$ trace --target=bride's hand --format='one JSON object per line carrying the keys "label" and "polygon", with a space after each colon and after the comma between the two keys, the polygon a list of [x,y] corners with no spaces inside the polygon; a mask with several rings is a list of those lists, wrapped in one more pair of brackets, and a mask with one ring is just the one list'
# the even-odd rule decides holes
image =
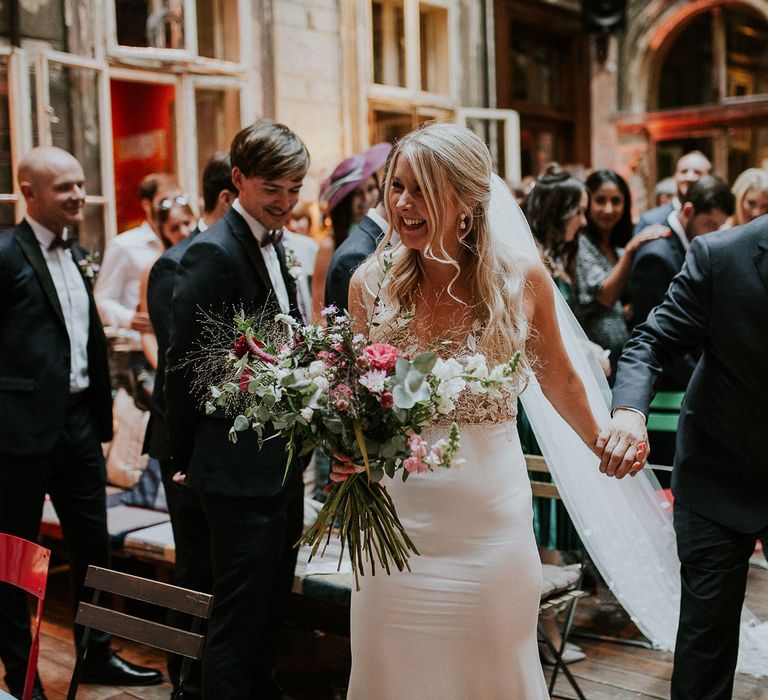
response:
{"label": "bride's hand", "polygon": [[595,445],[597,454],[601,457],[600,468],[601,472],[620,479],[626,475],[635,476],[645,465],[650,452],[648,445],[648,438],[644,415],[636,411],[617,408],[609,424],[601,432]]}
{"label": "bride's hand", "polygon": [[360,473],[364,471],[364,467],[352,464],[350,458],[335,451],[331,458],[331,471],[329,475],[330,480],[334,482],[342,482],[347,480],[349,476],[356,473]]}

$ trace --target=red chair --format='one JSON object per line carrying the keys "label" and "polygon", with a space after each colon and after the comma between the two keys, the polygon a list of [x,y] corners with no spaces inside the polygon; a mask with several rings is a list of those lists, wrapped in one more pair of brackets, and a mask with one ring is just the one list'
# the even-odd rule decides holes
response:
{"label": "red chair", "polygon": [[38,602],[32,632],[32,639],[22,700],[30,700],[34,685],[39,648],[39,633],[50,558],[50,550],[31,542],[8,534],[0,533],[0,581],[16,586],[37,598]]}

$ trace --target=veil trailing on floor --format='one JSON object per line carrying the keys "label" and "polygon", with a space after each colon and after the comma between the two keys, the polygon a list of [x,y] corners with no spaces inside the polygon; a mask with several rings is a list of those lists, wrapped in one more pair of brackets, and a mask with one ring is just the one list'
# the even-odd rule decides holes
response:
{"label": "veil trailing on floor", "polygon": [[[674,648],[679,615],[680,587],[676,541],[672,523],[672,510],[651,470],[646,468],[635,477],[609,478],[599,472],[598,460],[546,399],[534,376],[521,398],[524,408],[568,512],[590,556],[606,583],[640,630],[656,647],[667,650]],[[591,408],[599,424],[604,425],[610,418],[610,389],[582,329],[553,283],[559,326],[569,356],[585,387]],[[494,174],[489,212],[489,224],[494,245],[509,248],[516,256],[539,257],[527,220],[503,181]],[[745,606],[742,618],[738,671],[756,676],[765,675],[768,656],[768,623],[758,621]]]}

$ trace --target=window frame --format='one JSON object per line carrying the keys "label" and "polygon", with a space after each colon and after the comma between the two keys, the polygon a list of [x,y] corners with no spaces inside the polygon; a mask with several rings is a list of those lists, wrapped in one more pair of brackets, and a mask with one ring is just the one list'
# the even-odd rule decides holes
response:
{"label": "window frame", "polygon": [[[30,106],[28,81],[22,79],[25,63],[23,50],[6,46],[0,46],[0,56],[7,58],[8,78],[11,159],[12,175],[12,191],[8,193],[0,193],[0,204],[13,204],[15,221],[19,221],[22,217],[24,212],[24,202],[20,192],[16,175],[18,162],[22,154],[31,148],[31,130],[23,127],[24,122],[31,124]],[[17,95],[20,99],[11,99],[11,95]]]}
{"label": "window frame", "polygon": [[520,120],[518,112],[514,110],[483,108],[462,107],[456,111],[456,121],[466,126],[468,121],[473,119],[491,122],[502,122],[504,126],[504,172],[497,173],[503,178],[510,181],[517,182],[521,180]]}

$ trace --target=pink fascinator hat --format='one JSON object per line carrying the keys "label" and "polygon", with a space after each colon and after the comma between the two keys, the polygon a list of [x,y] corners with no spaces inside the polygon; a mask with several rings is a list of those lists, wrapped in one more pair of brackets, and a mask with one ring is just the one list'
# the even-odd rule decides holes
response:
{"label": "pink fascinator hat", "polygon": [[338,204],[362,182],[374,174],[383,166],[392,148],[391,143],[382,142],[372,146],[367,150],[344,159],[321,185],[319,198],[322,205],[329,214]]}

